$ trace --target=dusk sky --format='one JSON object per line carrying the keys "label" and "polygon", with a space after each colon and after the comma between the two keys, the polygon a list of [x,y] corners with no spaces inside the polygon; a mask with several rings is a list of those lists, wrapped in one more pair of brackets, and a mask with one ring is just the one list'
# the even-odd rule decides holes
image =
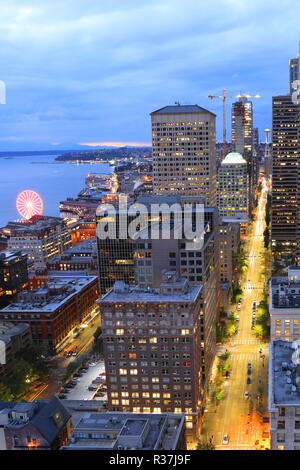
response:
{"label": "dusk sky", "polygon": [[[199,104],[217,114],[217,138],[222,139],[222,100],[208,100],[208,94],[221,95],[224,87],[230,96],[238,93],[261,94],[263,98],[254,100],[254,120],[260,131],[260,139],[264,140],[263,129],[271,126],[271,96],[288,93],[288,60],[297,55],[300,29],[300,3],[294,0],[269,1],[249,0],[128,0],[46,0],[40,1],[2,0],[0,4],[0,41],[1,78],[7,85],[7,104],[0,106],[0,151],[77,148],[80,143],[150,144],[151,140],[149,112],[179,100],[181,104]],[[230,111],[232,100],[227,100],[228,137],[230,137]]]}

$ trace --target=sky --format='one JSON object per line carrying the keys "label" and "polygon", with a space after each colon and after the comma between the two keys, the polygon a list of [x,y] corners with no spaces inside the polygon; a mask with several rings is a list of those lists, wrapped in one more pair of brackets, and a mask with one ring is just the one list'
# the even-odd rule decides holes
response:
{"label": "sky", "polygon": [[[6,104],[0,105],[0,151],[89,148],[82,144],[100,145],[149,145],[151,141],[150,112],[177,101],[183,104],[197,104],[217,114],[217,139],[222,140],[222,99],[209,100],[208,95],[221,95],[224,87],[231,96],[239,93],[260,94],[262,98],[254,100],[254,122],[260,132],[260,141],[264,140],[263,129],[271,126],[271,100],[273,95],[288,93],[289,59],[298,53],[300,26],[300,3],[293,0],[210,0],[63,0],[9,0],[0,0],[0,79],[6,84]],[[227,132],[230,138],[230,110],[233,99],[229,98],[227,108]]]}

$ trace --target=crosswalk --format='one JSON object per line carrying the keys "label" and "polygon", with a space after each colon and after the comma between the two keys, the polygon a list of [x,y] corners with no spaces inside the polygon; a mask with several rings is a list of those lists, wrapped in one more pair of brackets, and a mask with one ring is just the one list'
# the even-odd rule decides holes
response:
{"label": "crosswalk", "polygon": [[261,345],[261,341],[258,339],[251,338],[251,339],[244,340],[242,339],[234,339],[230,341],[229,346],[242,345]]}
{"label": "crosswalk", "polygon": [[246,361],[250,361],[251,363],[251,359],[253,361],[259,358],[259,353],[241,352],[237,353],[239,354],[232,354],[230,357],[230,361],[231,363],[245,360]]}

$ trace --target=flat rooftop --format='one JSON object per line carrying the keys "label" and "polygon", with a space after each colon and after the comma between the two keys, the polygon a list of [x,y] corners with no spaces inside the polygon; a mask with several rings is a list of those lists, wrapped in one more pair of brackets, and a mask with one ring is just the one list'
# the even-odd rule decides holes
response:
{"label": "flat rooftop", "polygon": [[270,343],[269,370],[269,405],[275,404],[278,405],[300,405],[300,367],[294,359],[294,353],[298,351],[293,346],[294,343],[282,340],[275,340]]}
{"label": "flat rooftop", "polygon": [[[143,436],[143,450],[155,449],[161,432],[168,430],[168,445],[171,442],[169,449],[176,448],[177,441],[184,423],[184,415],[162,414],[142,414],[115,412],[98,413],[92,412],[84,415],[74,430],[71,438],[68,444],[64,449],[92,448],[111,449],[117,449],[127,437],[136,437],[136,445],[138,448],[141,436]],[[98,436],[93,439],[89,437],[91,433]],[[86,437],[83,436],[86,431]]]}
{"label": "flat rooftop", "polygon": [[[11,313],[20,311],[25,312],[27,311],[31,313],[38,312],[52,312],[61,306],[75,295],[81,292],[86,287],[98,279],[97,276],[52,276],[42,289],[36,289],[32,291],[22,291],[19,295],[26,293],[34,295],[35,294],[40,295],[45,294],[49,294],[49,297],[41,301],[28,302],[22,301],[10,304],[0,311],[3,313]],[[56,293],[52,294],[48,291],[52,289],[58,289],[63,287],[64,288],[62,292],[58,294]]]}
{"label": "flat rooftop", "polygon": [[[142,289],[137,286],[127,286],[122,290],[115,291],[114,288],[105,294],[97,303],[114,302],[130,303],[135,302],[194,302],[198,297],[202,289],[202,284],[195,286],[188,286],[187,290],[183,293],[178,293],[174,292],[161,294],[160,289]],[[168,283],[163,283],[164,288],[168,286]],[[175,283],[170,283],[171,288],[173,284]]]}
{"label": "flat rooftop", "polygon": [[166,106],[155,111],[150,114],[150,115],[161,114],[186,114],[203,113],[207,113],[211,114],[215,116],[215,114],[204,108],[197,105],[198,104],[192,105],[182,105],[178,104],[180,105],[174,105]]}

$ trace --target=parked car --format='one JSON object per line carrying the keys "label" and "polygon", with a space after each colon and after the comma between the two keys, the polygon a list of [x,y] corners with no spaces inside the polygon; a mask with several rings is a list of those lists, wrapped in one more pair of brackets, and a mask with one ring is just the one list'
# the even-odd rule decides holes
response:
{"label": "parked car", "polygon": [[98,387],[93,385],[90,385],[88,388],[89,391],[97,391]]}
{"label": "parked car", "polygon": [[247,400],[249,398],[249,394],[247,390],[244,395]]}
{"label": "parked car", "polygon": [[229,436],[228,435],[224,435],[222,442],[223,445],[228,445],[229,441]]}
{"label": "parked car", "polygon": [[248,363],[248,368],[251,368],[251,363]]}
{"label": "parked car", "polygon": [[74,377],[82,377],[82,373],[78,372],[76,373],[74,373]]}
{"label": "parked car", "polygon": [[251,368],[248,368],[247,374],[250,375],[251,375]]}
{"label": "parked car", "polygon": [[69,389],[65,388],[61,390],[62,395],[63,394],[65,394],[69,393]]}
{"label": "parked car", "polygon": [[61,399],[66,399],[67,396],[65,395],[67,394],[61,393],[59,395],[60,400]]}
{"label": "parked car", "polygon": [[251,384],[251,380],[249,376],[247,379],[247,384]]}

